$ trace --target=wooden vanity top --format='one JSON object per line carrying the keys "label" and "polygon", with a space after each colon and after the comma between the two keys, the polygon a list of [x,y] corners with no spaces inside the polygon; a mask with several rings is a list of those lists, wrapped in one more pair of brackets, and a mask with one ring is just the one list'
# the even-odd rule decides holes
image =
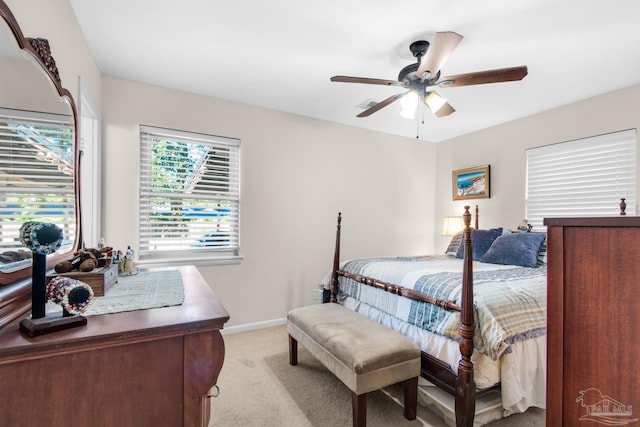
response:
{"label": "wooden vanity top", "polygon": [[16,358],[24,359],[26,355],[33,357],[43,353],[65,353],[85,347],[95,347],[96,343],[103,345],[145,340],[160,336],[182,335],[186,332],[193,331],[220,330],[229,318],[229,314],[215,296],[195,266],[177,267],[181,274],[184,286],[185,297],[182,305],[101,315],[88,316],[88,325],[31,338],[21,333],[18,326],[20,318],[0,329],[0,364]]}

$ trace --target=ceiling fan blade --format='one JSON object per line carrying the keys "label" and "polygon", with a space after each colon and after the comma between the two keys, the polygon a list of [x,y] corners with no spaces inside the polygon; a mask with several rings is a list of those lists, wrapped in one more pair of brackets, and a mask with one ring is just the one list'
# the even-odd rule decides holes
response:
{"label": "ceiling fan blade", "polygon": [[421,77],[427,70],[430,74],[427,78],[435,77],[438,72],[451,53],[463,38],[461,35],[454,32],[436,32],[425,54],[422,58],[416,74]]}
{"label": "ceiling fan blade", "polygon": [[329,79],[333,82],[359,83],[367,84],[371,84],[391,86],[404,86],[404,84],[398,81],[394,80],[390,80],[371,78],[358,77],[342,76],[334,76]]}
{"label": "ceiling fan blade", "polygon": [[455,112],[456,111],[447,101],[440,109],[435,112],[435,115],[440,118],[440,117],[444,117],[449,115]]}
{"label": "ceiling fan blade", "polygon": [[373,106],[357,115],[357,117],[367,117],[372,114],[387,106],[397,100],[403,97],[407,92],[391,96]]}
{"label": "ceiling fan blade", "polygon": [[425,103],[432,113],[438,117],[444,117],[452,114],[455,110],[446,100],[434,91],[427,91],[424,98]]}
{"label": "ceiling fan blade", "polygon": [[454,87],[482,84],[504,82],[521,80],[528,74],[528,70],[526,66],[518,66],[520,67],[515,67],[492,70],[462,74],[444,77],[436,84],[442,87]]}

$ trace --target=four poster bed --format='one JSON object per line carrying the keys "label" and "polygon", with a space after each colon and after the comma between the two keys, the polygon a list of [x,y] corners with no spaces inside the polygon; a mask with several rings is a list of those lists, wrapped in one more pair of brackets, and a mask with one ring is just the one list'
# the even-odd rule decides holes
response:
{"label": "four poster bed", "polygon": [[[421,375],[425,390],[436,391],[430,396],[451,395],[455,402],[455,414],[447,414],[441,400],[435,399],[426,402],[449,422],[461,426],[478,425],[534,406],[545,408],[546,335],[546,266],[542,259],[546,252],[545,233],[502,233],[502,229],[480,230],[478,226],[478,208],[475,213],[475,228],[471,228],[470,206],[465,206],[463,217],[465,226],[459,247],[448,247],[448,255],[405,257],[366,258],[340,262],[341,213],[338,218],[334,259],[332,273],[323,282],[324,289],[330,289],[330,299],[402,333],[414,341],[422,351]],[[476,415],[476,398],[487,394],[499,395],[498,409],[482,415]]]}

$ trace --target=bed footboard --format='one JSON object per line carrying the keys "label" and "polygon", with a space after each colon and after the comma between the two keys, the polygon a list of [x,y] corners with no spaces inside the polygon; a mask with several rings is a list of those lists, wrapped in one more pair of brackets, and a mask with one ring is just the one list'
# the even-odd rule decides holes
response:
{"label": "bed footboard", "polygon": [[[476,389],[474,378],[474,367],[471,359],[474,349],[473,343],[474,333],[473,268],[471,232],[471,215],[469,206],[465,206],[463,216],[465,226],[463,241],[464,248],[462,288],[460,306],[452,301],[437,299],[412,289],[362,276],[349,273],[339,270],[340,256],[341,213],[338,213],[335,249],[331,279],[331,293],[330,302],[336,303],[339,289],[338,278],[342,276],[355,280],[366,285],[376,287],[395,294],[408,298],[434,304],[446,310],[460,312],[460,351],[461,355],[456,374],[452,373],[449,365],[430,355],[422,352],[421,376],[455,397],[456,426],[472,427],[475,413]],[[476,205],[476,220],[475,227],[478,228],[478,209]]]}

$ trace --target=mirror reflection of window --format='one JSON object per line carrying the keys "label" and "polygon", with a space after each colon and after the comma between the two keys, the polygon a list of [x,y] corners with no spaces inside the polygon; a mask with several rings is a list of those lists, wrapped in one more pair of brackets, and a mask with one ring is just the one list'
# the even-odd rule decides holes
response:
{"label": "mirror reflection of window", "polygon": [[[63,230],[64,242],[55,254],[47,256],[46,267],[52,268],[80,246],[82,230],[79,196],[79,176],[81,172],[77,127],[78,110],[71,92],[63,86],[54,55],[58,41],[52,46],[46,38],[29,38],[23,31],[6,3],[0,0],[0,20],[5,22],[0,27],[0,136],[0,329],[30,310],[31,302],[32,253],[23,254],[26,249],[18,239],[18,231],[25,221],[33,220],[54,223]],[[27,256],[29,259],[12,260]]]}
{"label": "mirror reflection of window", "polygon": [[76,238],[74,175],[73,121],[71,116],[0,108],[0,218],[0,270],[4,271],[18,268],[31,263],[31,252],[22,247],[19,237],[20,226],[27,221],[52,222],[63,230],[64,237],[63,250],[71,247]]}

